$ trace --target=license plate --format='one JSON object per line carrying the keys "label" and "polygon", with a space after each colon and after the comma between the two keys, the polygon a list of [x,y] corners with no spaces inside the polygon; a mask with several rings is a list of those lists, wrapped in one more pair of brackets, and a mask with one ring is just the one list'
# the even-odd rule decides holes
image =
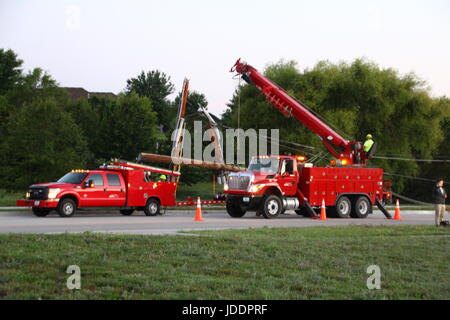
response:
{"label": "license plate", "polygon": [[34,204],[35,206],[39,206],[40,202],[41,201],[35,201]]}
{"label": "license plate", "polygon": [[243,197],[243,202],[250,202],[250,198],[248,197]]}

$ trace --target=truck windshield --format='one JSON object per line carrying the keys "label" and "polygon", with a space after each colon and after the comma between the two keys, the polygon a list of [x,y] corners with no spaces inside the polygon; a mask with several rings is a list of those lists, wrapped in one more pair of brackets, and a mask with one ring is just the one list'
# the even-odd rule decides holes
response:
{"label": "truck windshield", "polygon": [[87,175],[87,173],[71,172],[69,173],[68,173],[58,180],[57,182],[73,184],[80,184]]}
{"label": "truck windshield", "polygon": [[253,158],[250,163],[248,167],[247,171],[259,172],[264,173],[274,174],[278,172],[279,164],[279,160],[275,158]]}

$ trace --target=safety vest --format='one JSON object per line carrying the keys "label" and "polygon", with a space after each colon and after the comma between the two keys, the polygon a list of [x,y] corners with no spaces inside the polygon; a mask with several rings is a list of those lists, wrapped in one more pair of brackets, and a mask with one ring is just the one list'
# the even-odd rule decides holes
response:
{"label": "safety vest", "polygon": [[365,141],[364,146],[364,152],[368,152],[371,148],[374,143],[375,142],[371,139],[369,139]]}

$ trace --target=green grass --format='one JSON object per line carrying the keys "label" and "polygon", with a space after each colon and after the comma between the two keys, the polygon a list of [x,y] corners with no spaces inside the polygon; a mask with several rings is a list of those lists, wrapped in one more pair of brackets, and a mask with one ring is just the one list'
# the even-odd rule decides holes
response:
{"label": "green grass", "polygon": [[[196,200],[199,195],[202,200],[212,200],[214,195],[213,190],[213,186],[212,182],[201,182],[190,186],[180,183],[177,189],[177,201],[185,201],[190,196]],[[223,192],[223,185],[216,184],[216,193]]]}
{"label": "green grass", "polygon": [[25,192],[19,192],[7,191],[3,189],[0,189],[0,206],[15,206],[16,204],[16,200],[21,199],[25,197]]}
{"label": "green grass", "polygon": [[[40,235],[0,235],[0,297],[4,299],[237,299],[450,299],[450,249],[450,229],[427,226],[398,226],[390,227],[348,226],[350,227],[266,228],[244,230],[205,231],[196,236],[149,236],[84,234]],[[81,290],[69,291],[66,287],[66,268],[73,264],[81,266]],[[367,290],[367,266],[377,264],[381,269],[381,290]]]}

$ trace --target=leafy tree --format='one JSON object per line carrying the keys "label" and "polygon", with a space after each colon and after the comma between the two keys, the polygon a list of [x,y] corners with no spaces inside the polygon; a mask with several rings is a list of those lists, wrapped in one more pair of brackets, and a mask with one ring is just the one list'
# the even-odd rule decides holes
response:
{"label": "leafy tree", "polygon": [[21,79],[22,71],[21,67],[23,62],[22,60],[18,59],[17,54],[10,50],[0,49],[0,94],[4,94],[7,91],[15,87]]}
{"label": "leafy tree", "polygon": [[76,121],[80,123],[83,131],[89,138],[89,147],[98,163],[114,158],[120,158],[130,160],[134,160],[139,152],[153,152],[157,141],[161,143],[165,141],[165,137],[160,133],[156,124],[156,114],[153,110],[149,99],[141,97],[134,93],[127,95],[120,95],[116,98],[100,98],[94,97],[86,101],[80,100],[76,105],[71,107],[71,112]]}
{"label": "leafy tree", "polygon": [[87,144],[90,151],[89,156],[86,160],[87,167],[94,168],[103,163],[105,159],[97,159],[99,146],[101,147],[103,142],[99,137],[99,112],[98,101],[95,97],[89,100],[87,99],[70,100],[66,105],[66,109],[80,128],[86,138]]}
{"label": "leafy tree", "polygon": [[69,114],[62,109],[54,98],[49,97],[44,99],[36,99],[21,108],[9,118],[7,126],[8,131],[4,141],[0,146],[0,165],[2,169],[0,173],[0,179],[4,187],[17,190],[22,189],[33,183],[47,181],[53,181],[61,176],[70,169],[84,167],[88,152],[86,141],[81,131]]}
{"label": "leafy tree", "polygon": [[186,166],[182,166],[181,169],[180,183],[190,186],[202,181],[209,181],[209,180],[211,176],[210,172],[204,169],[195,167]]}
{"label": "leafy tree", "polygon": [[431,190],[437,179],[443,179],[446,181],[450,181],[450,159],[450,149],[447,142],[450,141],[450,99],[444,97],[434,100],[443,116],[440,125],[444,134],[444,138],[433,153],[433,158],[436,160],[445,160],[448,162],[425,162],[420,164],[420,172],[418,173],[418,177],[423,177],[431,181],[419,180],[410,180],[405,191],[409,196],[415,199],[420,199],[424,201],[431,201]]}
{"label": "leafy tree", "polygon": [[18,108],[25,104],[30,102],[35,99],[44,99],[51,96],[56,99],[58,103],[62,106],[66,105],[69,101],[69,97],[66,89],[58,87],[58,83],[46,72],[39,68],[34,68],[34,69],[25,74],[21,75],[20,81],[16,85],[15,87],[8,90],[5,94],[10,104],[11,104]]}
{"label": "leafy tree", "polygon": [[174,86],[170,80],[170,76],[168,76],[164,73],[157,70],[153,70],[146,73],[143,70],[137,77],[128,79],[125,91],[127,95],[134,92],[141,97],[146,97],[150,99],[154,110],[157,114],[158,119],[157,123],[163,125],[163,129],[168,129],[167,125],[170,121],[170,111],[168,115],[167,109],[170,108],[170,102],[167,97],[174,92]]}

